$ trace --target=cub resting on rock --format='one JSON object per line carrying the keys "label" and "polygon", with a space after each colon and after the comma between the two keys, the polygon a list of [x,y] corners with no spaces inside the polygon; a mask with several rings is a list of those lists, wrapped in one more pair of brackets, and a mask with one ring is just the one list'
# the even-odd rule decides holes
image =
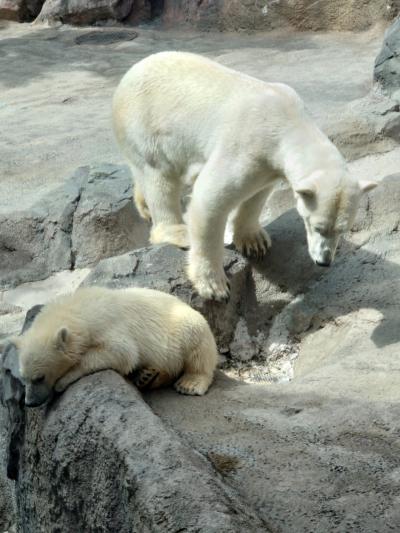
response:
{"label": "cub resting on rock", "polygon": [[[348,174],[344,160],[337,149],[319,129],[305,111],[302,101],[294,90],[282,83],[267,83],[225,67],[195,54],[176,52],[162,52],[148,57],[133,66],[122,79],[115,93],[113,103],[113,122],[117,140],[130,165],[135,183],[134,194],[137,207],[143,217],[152,220],[151,243],[167,242],[182,247],[190,245],[188,275],[200,295],[205,298],[226,299],[230,292],[223,266],[224,231],[229,213],[236,210],[233,222],[234,240],[237,249],[248,256],[263,256],[270,245],[270,239],[259,223],[260,213],[277,179],[286,178],[295,193],[298,210],[306,226],[309,253],[314,261],[321,266],[328,266],[332,263],[340,236],[350,229],[362,194],[376,186],[375,182],[357,181]],[[188,214],[188,228],[184,225],[181,210],[181,196],[184,186],[194,184]]]}
{"label": "cub resting on rock", "polygon": [[73,294],[60,297],[43,308],[29,329],[23,335],[8,340],[16,345],[19,353],[20,374],[26,385],[25,403],[29,406],[41,405],[51,396],[53,387],[58,391],[63,391],[72,383],[85,375],[104,369],[113,369],[125,376],[138,368],[138,386],[155,388],[178,379],[174,386],[179,393],[202,396],[208,389],[212,381],[218,358],[217,347],[208,323],[202,315],[175,297],[158,291],[140,288],[114,290],[97,287],[79,289]]}

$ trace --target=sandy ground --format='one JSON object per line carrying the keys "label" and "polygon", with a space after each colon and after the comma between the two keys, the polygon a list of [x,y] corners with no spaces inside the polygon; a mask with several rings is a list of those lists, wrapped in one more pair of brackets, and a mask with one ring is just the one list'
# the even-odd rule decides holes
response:
{"label": "sandy ground", "polygon": [[[99,43],[77,45],[76,37],[95,31],[91,28],[76,29],[71,27],[45,28],[26,24],[0,24],[0,209],[4,210],[27,206],[35,200],[36,195],[55,186],[80,165],[102,161],[114,163],[123,161],[114,142],[110,120],[110,105],[113,92],[121,76],[133,63],[154,52],[173,49],[191,51],[204,54],[225,64],[265,80],[287,82],[297,89],[322,126],[331,112],[337,116],[348,103],[367,94],[371,85],[373,61],[380,47],[383,29],[378,27],[368,33],[292,34],[269,33],[252,35],[241,34],[161,32],[150,28],[138,28],[138,38],[130,41],[119,41],[106,45]],[[105,37],[109,36],[115,29],[100,29]]]}

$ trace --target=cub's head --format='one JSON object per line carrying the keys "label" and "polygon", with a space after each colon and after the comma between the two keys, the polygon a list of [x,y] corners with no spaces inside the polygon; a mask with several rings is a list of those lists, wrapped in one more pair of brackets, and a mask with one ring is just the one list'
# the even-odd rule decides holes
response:
{"label": "cub's head", "polygon": [[345,174],[340,177],[324,175],[316,172],[309,178],[301,182],[294,190],[297,203],[297,209],[305,224],[307,236],[309,254],[315,263],[326,268],[332,264],[340,237],[351,229],[362,195],[376,187],[378,183],[370,181],[359,181],[353,180]]}
{"label": "cub's head", "polygon": [[38,406],[50,399],[53,393],[53,387],[57,380],[65,374],[70,368],[76,364],[76,360],[69,349],[71,333],[64,327],[53,333],[44,333],[37,331],[33,327],[20,337],[15,337],[9,340],[16,346],[18,353],[20,380],[25,384],[25,405],[32,407]]}

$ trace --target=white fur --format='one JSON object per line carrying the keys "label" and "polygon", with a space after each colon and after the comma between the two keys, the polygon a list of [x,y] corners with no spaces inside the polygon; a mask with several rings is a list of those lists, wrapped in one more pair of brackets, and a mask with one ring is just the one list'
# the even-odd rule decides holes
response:
{"label": "white fur", "polygon": [[[77,290],[74,294],[60,297],[43,308],[29,330],[20,337],[13,339],[19,350],[20,377],[32,388],[40,377],[49,390],[56,384],[57,390],[64,390],[69,384],[82,376],[101,369],[113,369],[125,375],[137,369],[145,369],[144,378],[151,371],[157,385],[176,380],[183,371],[183,374],[174,386],[178,391],[188,394],[204,394],[212,381],[218,355],[215,341],[207,322],[202,315],[175,297],[158,291],[139,288],[115,290],[94,287]],[[40,399],[35,396],[35,390],[30,390],[33,396],[31,405],[37,405]]]}
{"label": "white fur", "polygon": [[[234,242],[239,250],[249,255],[263,255],[271,242],[259,223],[260,212],[277,179],[285,177],[296,192],[299,211],[306,224],[310,255],[316,262],[325,263],[333,259],[338,236],[350,227],[362,191],[375,185],[361,186],[348,176],[344,160],[336,148],[306,114],[302,101],[293,89],[283,84],[263,82],[193,54],[177,52],[162,52],[148,57],[133,66],[122,79],[115,93],[113,104],[113,121],[117,140],[131,167],[140,210],[146,217],[150,213],[153,224],[151,239],[153,243],[167,242],[184,247],[190,244],[188,275],[202,297],[221,299],[228,295],[227,280],[222,266],[224,230],[228,215],[233,209],[238,208],[234,223]],[[181,210],[181,196],[184,185],[194,184],[188,215],[188,232],[183,222]],[[322,239],[315,229],[315,223],[325,227]]]}

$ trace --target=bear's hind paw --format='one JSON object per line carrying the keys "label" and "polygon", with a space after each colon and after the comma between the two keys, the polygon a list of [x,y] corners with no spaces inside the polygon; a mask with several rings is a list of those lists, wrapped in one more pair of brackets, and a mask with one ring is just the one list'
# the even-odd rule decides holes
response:
{"label": "bear's hind paw", "polygon": [[181,394],[190,395],[204,395],[207,391],[209,387],[210,383],[210,378],[204,375],[188,374],[184,374],[174,385],[175,390]]}

